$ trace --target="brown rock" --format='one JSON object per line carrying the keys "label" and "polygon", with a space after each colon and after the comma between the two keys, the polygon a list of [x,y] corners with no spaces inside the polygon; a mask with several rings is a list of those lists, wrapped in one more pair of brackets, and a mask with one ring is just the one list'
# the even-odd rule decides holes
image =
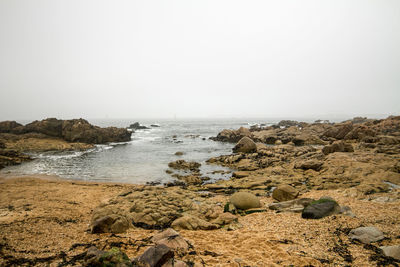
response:
{"label": "brown rock", "polygon": [[248,137],[243,137],[235,146],[233,149],[233,152],[238,153],[236,152],[248,153],[252,153],[257,151],[257,147],[254,141]]}
{"label": "brown rock", "polygon": [[211,230],[216,229],[219,227],[216,225],[208,222],[195,216],[190,215],[186,215],[182,217],[175,220],[171,225],[171,227],[175,229],[194,230]]}
{"label": "brown rock", "polygon": [[232,195],[230,199],[230,203],[231,203],[238,209],[244,210],[261,207],[260,201],[259,200],[254,194],[247,192],[237,192]]}
{"label": "brown rock", "polygon": [[172,249],[163,244],[162,244],[147,248],[144,253],[138,257],[135,261],[147,267],[160,267],[174,257],[174,253]]}
{"label": "brown rock", "polygon": [[298,191],[293,187],[289,185],[283,185],[276,187],[272,194],[272,197],[276,200],[280,202],[285,201],[292,200],[296,198],[299,194],[299,191]]}
{"label": "brown rock", "polygon": [[0,133],[11,133],[13,129],[18,127],[23,125],[21,124],[20,124],[15,121],[3,121],[1,122],[0,123]]}
{"label": "brown rock", "polygon": [[350,143],[342,142],[344,141],[335,141],[330,145],[324,146],[322,150],[322,152],[326,155],[336,152],[354,152],[354,148],[353,147]]}

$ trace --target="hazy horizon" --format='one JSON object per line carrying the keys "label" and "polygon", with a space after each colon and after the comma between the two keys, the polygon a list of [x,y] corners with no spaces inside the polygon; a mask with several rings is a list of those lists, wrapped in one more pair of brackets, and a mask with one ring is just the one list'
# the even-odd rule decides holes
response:
{"label": "hazy horizon", "polygon": [[127,119],[244,118],[274,118],[291,119],[302,118],[329,119],[333,117],[348,119],[357,116],[379,118],[400,114],[400,1],[388,0],[321,1],[315,0],[293,1],[230,1],[226,0],[208,1],[112,1],[2,0],[0,6],[0,120],[38,120],[46,118]]}

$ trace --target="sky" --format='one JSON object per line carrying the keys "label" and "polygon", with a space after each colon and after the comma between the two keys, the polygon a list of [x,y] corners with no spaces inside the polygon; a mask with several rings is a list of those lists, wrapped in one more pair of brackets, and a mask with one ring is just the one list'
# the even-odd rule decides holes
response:
{"label": "sky", "polygon": [[49,117],[69,118],[192,118],[272,117],[293,118],[297,117],[364,116],[400,114],[400,1],[396,0],[254,0],[248,1],[226,0],[129,1],[73,0],[0,0],[0,120],[41,119]]}

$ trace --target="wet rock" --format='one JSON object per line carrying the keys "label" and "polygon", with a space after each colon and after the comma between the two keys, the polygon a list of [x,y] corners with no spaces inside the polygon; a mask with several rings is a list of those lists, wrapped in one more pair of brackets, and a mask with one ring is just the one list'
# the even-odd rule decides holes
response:
{"label": "wet rock", "polygon": [[328,198],[322,198],[320,199],[312,202],[306,207],[304,209],[302,213],[302,218],[309,219],[319,219],[333,214],[337,214],[340,213],[340,207],[337,203],[337,202],[332,199]]}
{"label": "wet rock", "polygon": [[379,241],[385,238],[383,234],[378,228],[374,227],[360,227],[350,231],[349,235],[350,239],[357,240],[365,244],[367,244]]}
{"label": "wet rock", "polygon": [[281,202],[277,203],[272,203],[268,205],[269,209],[274,210],[278,212],[302,212],[306,206],[308,206],[311,202],[315,201],[314,199],[306,198],[300,198],[302,199],[298,199]]}
{"label": "wet rock", "polygon": [[257,151],[257,147],[254,141],[248,137],[243,137],[235,146],[233,149],[233,152],[236,153],[240,152],[245,153],[252,153]]}
{"label": "wet rock", "polygon": [[[144,129],[150,129],[147,127],[142,125],[141,126],[139,122],[134,122],[136,123],[131,124],[128,128],[135,130]],[[154,127],[158,127],[156,126],[151,126]]]}
{"label": "wet rock", "polygon": [[238,209],[244,210],[261,207],[261,204],[259,200],[254,194],[247,192],[238,192],[233,194],[230,198],[230,203],[231,203]]}
{"label": "wet rock", "polygon": [[126,254],[119,249],[114,247],[108,251],[104,251],[100,250],[95,247],[90,247],[86,253],[84,260],[83,266],[109,266],[128,267],[132,266],[132,264],[130,260]]}
{"label": "wet rock", "polygon": [[198,171],[201,164],[197,162],[188,162],[184,160],[176,160],[178,161],[171,162],[167,165],[171,168],[176,169],[190,170],[193,171]]}
{"label": "wet rock", "polygon": [[385,256],[391,257],[395,259],[400,260],[400,246],[398,245],[394,245],[396,246],[381,246],[380,248],[383,252]]}
{"label": "wet rock", "polygon": [[208,222],[195,216],[190,215],[186,215],[182,217],[175,220],[171,225],[171,227],[175,229],[192,230],[211,230],[216,229],[219,227],[216,225]]}
{"label": "wet rock", "polygon": [[181,156],[185,153],[183,152],[179,151],[174,154],[177,156]]}
{"label": "wet rock", "polygon": [[8,166],[17,165],[22,163],[23,162],[31,160],[30,156],[24,154],[14,150],[10,149],[8,149],[0,148],[0,169],[5,167]]}
{"label": "wet rock", "polygon": [[274,189],[273,193],[272,194],[272,198],[280,202],[285,201],[292,200],[296,198],[299,194],[299,191],[297,190],[293,187],[289,185],[281,185]]}
{"label": "wet rock", "polygon": [[252,134],[249,129],[242,127],[241,127],[237,130],[233,130],[225,129],[219,133],[216,137],[210,137],[210,139],[216,141],[229,142],[233,143],[237,142],[242,138],[246,136],[251,138]]}
{"label": "wet rock", "polygon": [[322,150],[322,152],[326,155],[336,152],[354,152],[354,150],[353,146],[349,143],[348,143],[341,141],[336,141],[330,145],[324,146]]}
{"label": "wet rock", "polygon": [[318,171],[322,168],[323,162],[323,161],[312,159],[308,160],[307,160],[296,163],[294,167],[297,169],[309,170],[310,169],[317,171]]}
{"label": "wet rock", "polygon": [[134,259],[133,263],[139,265],[139,266],[154,267],[160,267],[174,257],[174,253],[172,249],[171,249],[167,246],[163,244],[162,244],[147,248],[143,254],[138,257],[137,259]]}

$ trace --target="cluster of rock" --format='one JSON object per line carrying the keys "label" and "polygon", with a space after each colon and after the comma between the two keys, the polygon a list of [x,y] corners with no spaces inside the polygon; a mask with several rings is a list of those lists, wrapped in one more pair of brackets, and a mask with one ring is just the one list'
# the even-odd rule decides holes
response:
{"label": "cluster of rock", "polygon": [[83,119],[61,120],[54,118],[49,118],[41,121],[34,121],[26,125],[25,126],[14,121],[6,121],[0,122],[0,133],[9,133],[19,135],[30,133],[37,133],[47,135],[45,136],[60,138],[69,142],[79,142],[93,144],[99,144],[111,142],[118,142],[129,141],[131,137],[131,133],[126,130],[127,129],[112,127],[103,128],[92,125],[87,121]]}
{"label": "cluster of rock", "polygon": [[49,118],[41,121],[34,121],[26,125],[20,124],[14,121],[6,121],[0,122],[0,168],[10,165],[14,165],[30,159],[30,158],[23,153],[29,152],[46,151],[83,150],[92,148],[94,144],[129,141],[131,138],[131,133],[125,129],[113,127],[102,128],[97,126],[92,125],[83,119],[65,120],[60,120],[53,118]]}

